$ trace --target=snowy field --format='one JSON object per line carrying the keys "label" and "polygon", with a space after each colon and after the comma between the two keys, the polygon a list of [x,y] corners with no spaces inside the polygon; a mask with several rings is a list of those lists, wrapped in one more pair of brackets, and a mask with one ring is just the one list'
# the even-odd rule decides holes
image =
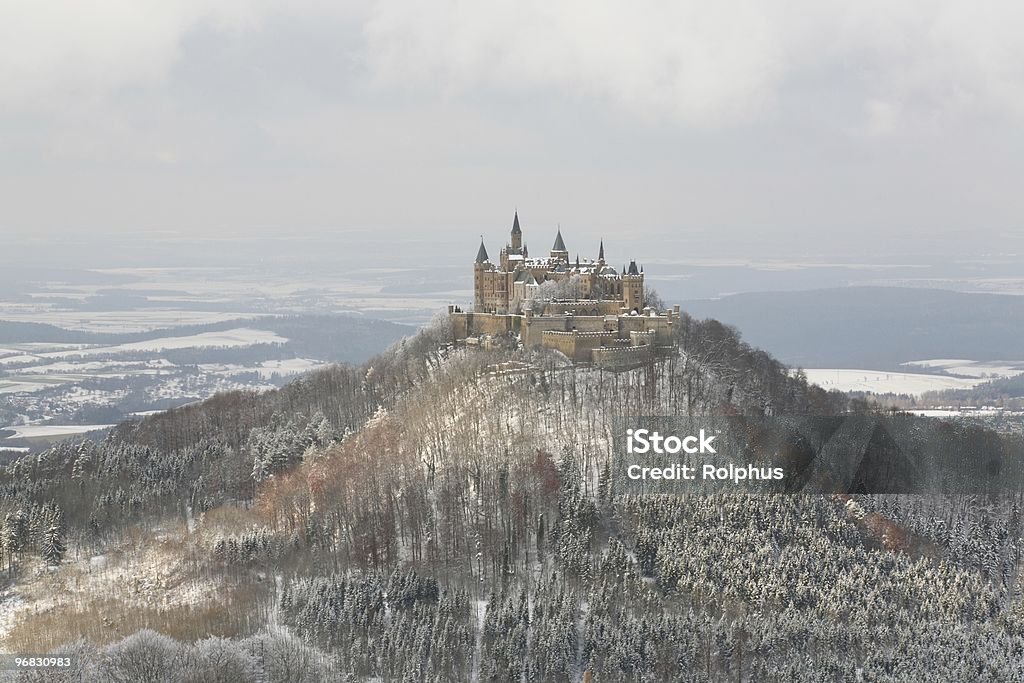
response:
{"label": "snowy field", "polygon": [[38,382],[12,381],[0,380],[0,394],[8,394],[32,392],[39,391],[53,384]]}
{"label": "snowy field", "polygon": [[257,371],[262,378],[266,379],[276,374],[283,377],[295,375],[307,372],[311,370],[324,365],[324,363],[316,360],[300,358],[283,360],[270,360],[261,362]]}
{"label": "snowy field", "polygon": [[967,377],[986,378],[990,379],[1012,377],[1024,373],[1024,361],[977,361],[962,359],[932,359],[930,360],[913,361],[901,364],[912,370],[915,366],[942,370],[945,374]]}
{"label": "snowy field", "polygon": [[71,310],[42,305],[30,305],[0,302],[0,319],[13,322],[42,323],[54,325],[65,329],[101,333],[123,333],[144,332],[187,325],[199,325],[216,323],[243,318],[251,318],[261,314],[253,313],[202,311],[183,309],[173,307],[115,311],[93,311]]}
{"label": "snowy field", "polygon": [[12,438],[27,438],[69,436],[91,432],[110,428],[114,426],[110,424],[76,425],[54,425],[38,424],[36,425],[22,425],[5,427],[4,429],[13,431],[15,433]]}
{"label": "snowy field", "polygon": [[969,389],[988,380],[981,378],[963,378],[935,375],[879,371],[856,369],[805,369],[808,381],[828,390],[838,390],[844,392],[871,392],[879,394],[902,394],[918,396],[930,391],[938,391],[950,389]]}
{"label": "snowy field", "polygon": [[270,331],[246,328],[236,328],[227,331],[201,333],[187,336],[162,338],[113,346],[102,346],[71,352],[66,351],[41,354],[45,357],[61,358],[71,355],[98,355],[139,352],[157,352],[172,349],[201,348],[238,348],[262,344],[283,344],[289,340]]}
{"label": "snowy field", "polygon": [[973,409],[961,408],[939,408],[936,409],[908,410],[911,414],[923,417],[944,418],[953,418],[966,416],[981,417],[987,417],[1002,414],[1006,412],[996,408],[977,408]]}
{"label": "snowy field", "polygon": [[196,348],[240,348],[262,344],[284,344],[289,340],[270,331],[247,328],[236,328],[224,331],[200,333],[186,336],[166,337],[143,341],[109,346],[87,346],[79,345],[70,349],[13,355],[0,358],[0,365],[10,366],[36,362],[41,360],[60,359],[75,357],[147,352],[152,353],[169,350]]}

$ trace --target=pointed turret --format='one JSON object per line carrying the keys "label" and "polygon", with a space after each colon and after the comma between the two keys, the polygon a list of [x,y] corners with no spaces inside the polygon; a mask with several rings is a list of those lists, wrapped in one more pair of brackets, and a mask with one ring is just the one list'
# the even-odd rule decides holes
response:
{"label": "pointed turret", "polygon": [[518,251],[514,253],[518,253],[522,246],[522,231],[521,229],[517,209],[514,215],[514,219],[511,234],[511,248]]}
{"label": "pointed turret", "polygon": [[605,255],[604,251],[603,238],[600,242],[598,260],[603,264],[605,260]]}
{"label": "pointed turret", "polygon": [[556,237],[555,241],[552,248],[552,251],[566,252],[567,250],[559,228]]}
{"label": "pointed turret", "polygon": [[559,228],[555,241],[549,255],[550,258],[559,260],[567,264],[569,261],[569,255],[567,250]]}
{"label": "pointed turret", "polygon": [[479,249],[476,258],[475,263],[483,263],[489,260],[489,257],[486,249],[484,243],[482,236],[481,237],[481,241]]}
{"label": "pointed turret", "polygon": [[632,260],[629,265],[628,272],[629,275],[639,275],[638,267],[635,261],[636,260]]}

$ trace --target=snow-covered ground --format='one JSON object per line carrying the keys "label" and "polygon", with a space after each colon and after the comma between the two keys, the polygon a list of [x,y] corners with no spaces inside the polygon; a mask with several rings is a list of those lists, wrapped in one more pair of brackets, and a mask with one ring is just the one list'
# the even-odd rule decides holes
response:
{"label": "snow-covered ground", "polygon": [[77,351],[62,351],[39,354],[46,358],[65,358],[71,356],[81,356],[139,352],[156,352],[173,349],[200,348],[238,348],[262,344],[285,344],[287,339],[269,331],[249,328],[236,328],[218,332],[208,332],[178,337],[167,337],[144,341],[111,346],[99,346]]}
{"label": "snow-covered ground", "polygon": [[261,362],[258,372],[262,378],[269,378],[275,374],[282,376],[289,376],[303,373],[325,364],[321,361],[299,358],[283,360],[270,360]]}
{"label": "snow-covered ground", "polygon": [[76,435],[109,428],[115,426],[111,424],[73,425],[57,425],[38,424],[34,425],[14,425],[3,428],[14,432],[13,438],[28,438]]}
{"label": "snow-covered ground", "polygon": [[[59,360],[69,358],[137,353],[155,353],[163,351],[196,348],[241,348],[263,344],[286,344],[288,339],[269,331],[244,327],[215,332],[207,332],[184,336],[164,337],[144,341],[113,345],[78,345],[74,347],[58,350],[50,350],[37,353],[21,353],[0,358],[0,366],[21,366],[29,364],[37,366]],[[99,365],[77,364],[68,363],[51,369],[57,372],[70,369],[85,370],[97,370]],[[31,372],[31,369],[18,367],[18,372]]]}
{"label": "snow-covered ground", "polygon": [[10,381],[0,379],[0,394],[31,392],[40,391],[60,382],[34,381],[22,381],[24,380]]}
{"label": "snow-covered ground", "polygon": [[941,370],[947,374],[966,377],[989,378],[1002,378],[1015,376],[1024,373],[1024,361],[977,361],[965,359],[931,359],[929,360],[912,361],[901,364],[913,370],[915,366]]}
{"label": "snow-covered ground", "polygon": [[829,390],[833,389],[845,392],[871,392],[881,394],[902,394],[918,396],[930,391],[938,391],[950,389],[969,389],[987,380],[980,378],[963,378],[938,375],[907,373],[856,369],[805,369],[808,381]]}
{"label": "snow-covered ground", "polygon": [[968,416],[981,417],[993,416],[1005,412],[995,408],[977,408],[973,409],[961,408],[944,408],[940,409],[932,409],[910,410],[906,412],[922,417],[949,418]]}
{"label": "snow-covered ground", "polygon": [[[23,304],[0,302],[0,319],[14,322],[45,323],[72,330],[107,333],[122,333],[143,332],[186,325],[197,325],[217,323],[246,317],[251,318],[260,314],[231,312],[197,311],[168,306],[168,308],[115,311],[88,311],[63,309],[40,304]],[[68,296],[67,292],[62,292],[61,296]]]}

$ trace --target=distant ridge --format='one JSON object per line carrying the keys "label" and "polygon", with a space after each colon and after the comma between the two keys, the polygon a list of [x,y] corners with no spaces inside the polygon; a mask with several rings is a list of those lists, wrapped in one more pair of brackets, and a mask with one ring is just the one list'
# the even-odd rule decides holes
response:
{"label": "distant ridge", "polygon": [[900,362],[933,358],[967,358],[977,360],[1016,360],[1024,356],[1024,298],[1009,295],[964,293],[944,290],[882,287],[853,287],[795,291],[744,293],[712,300],[685,301],[682,308],[696,318],[712,317],[738,328],[749,343],[765,349],[786,363],[806,367],[861,367],[883,369],[895,368]]}

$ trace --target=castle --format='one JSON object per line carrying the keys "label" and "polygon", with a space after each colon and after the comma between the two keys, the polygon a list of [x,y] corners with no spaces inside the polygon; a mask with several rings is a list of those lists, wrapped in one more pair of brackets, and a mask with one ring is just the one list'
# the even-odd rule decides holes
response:
{"label": "castle", "polygon": [[503,337],[516,337],[526,347],[542,346],[558,350],[576,363],[591,363],[607,367],[631,366],[648,361],[658,352],[671,346],[673,327],[679,317],[679,306],[665,312],[656,311],[646,305],[643,268],[632,261],[620,271],[606,262],[603,239],[599,246],[597,259],[571,260],[559,227],[548,256],[530,258],[516,211],[513,221],[510,240],[500,251],[497,264],[491,261],[482,237],[474,264],[474,307],[468,312],[453,304],[448,307],[455,341],[486,346]]}

